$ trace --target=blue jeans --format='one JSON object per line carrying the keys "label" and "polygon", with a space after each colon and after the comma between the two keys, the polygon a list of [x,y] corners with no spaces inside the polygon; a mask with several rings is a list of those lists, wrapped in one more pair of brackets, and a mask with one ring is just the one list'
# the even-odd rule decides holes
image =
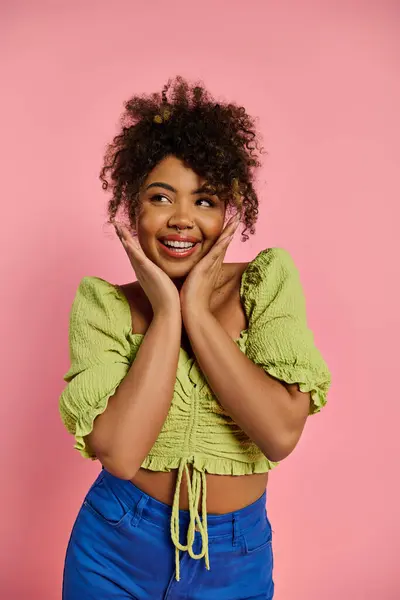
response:
{"label": "blue jeans", "polygon": [[[73,527],[66,553],[63,583],[63,600],[185,600],[271,600],[274,594],[272,533],[266,510],[266,492],[254,503],[240,510],[222,515],[208,515],[208,529],[210,570],[206,570],[204,561],[191,558],[186,552],[181,554],[180,581],[175,580],[175,548],[171,540],[170,525],[171,507],[158,501],[140,490],[129,481],[118,479],[103,468],[86,495]],[[189,512],[181,510],[180,515],[180,531],[184,542],[189,520]],[[193,550],[198,554],[201,544],[200,535],[197,531]]]}

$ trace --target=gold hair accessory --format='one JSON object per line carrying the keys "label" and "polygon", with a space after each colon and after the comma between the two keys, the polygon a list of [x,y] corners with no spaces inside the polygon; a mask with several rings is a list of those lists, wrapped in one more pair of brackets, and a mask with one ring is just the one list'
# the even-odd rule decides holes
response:
{"label": "gold hair accessory", "polygon": [[167,121],[171,116],[171,111],[167,108],[165,108],[161,113],[154,116],[153,121],[156,123],[160,124]]}

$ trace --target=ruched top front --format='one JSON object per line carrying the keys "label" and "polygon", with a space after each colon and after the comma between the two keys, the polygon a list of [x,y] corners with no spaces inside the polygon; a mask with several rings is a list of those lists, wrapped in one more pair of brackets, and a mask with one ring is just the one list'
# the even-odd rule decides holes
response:
{"label": "ruched top front", "polygon": [[[203,552],[194,558],[204,557],[208,568],[205,473],[237,475],[266,472],[277,464],[269,460],[230,417],[210,388],[196,361],[181,348],[179,358],[173,396],[169,412],[158,438],[142,464],[143,468],[158,471],[178,470],[178,480],[171,523],[171,534],[177,551],[177,575],[179,579],[179,550],[187,550],[192,556],[191,545],[195,527],[201,532],[203,539]],[[289,253],[281,248],[272,248],[260,252],[246,268],[241,278],[240,295],[248,325],[235,342],[243,353],[272,376],[287,383],[297,383],[300,390],[311,394],[310,414],[318,413],[325,404],[330,381],[330,374],[326,364],[315,344],[313,335],[307,325],[305,302],[298,272]],[[69,336],[71,366],[64,378],[67,384],[60,398],[60,413],[67,430],[75,436],[75,447],[84,457],[95,459],[84,439],[92,430],[94,419],[106,409],[109,398],[113,395],[133,362],[144,336],[132,332],[130,305],[119,287],[97,277],[84,277],[80,283],[71,309]],[[186,546],[179,545],[179,534],[176,530],[179,510],[179,489],[182,476],[187,476],[190,497],[191,525]],[[203,508],[201,518],[197,511],[198,499],[203,495]],[[188,465],[193,465],[193,474],[190,480]]]}

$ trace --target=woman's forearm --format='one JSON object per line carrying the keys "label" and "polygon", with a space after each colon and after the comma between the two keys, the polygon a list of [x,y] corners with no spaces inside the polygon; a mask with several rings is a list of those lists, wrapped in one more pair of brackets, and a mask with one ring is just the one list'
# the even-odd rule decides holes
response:
{"label": "woman's forearm", "polygon": [[173,395],[181,340],[181,313],[176,311],[170,313],[154,317],[145,335],[132,365],[115,393],[109,400],[107,409],[95,419],[93,430],[87,437],[88,444],[106,469],[118,477],[125,479],[132,479],[155,442],[167,416]]}
{"label": "woman's forearm", "polygon": [[242,353],[238,347],[211,313],[206,312],[190,314],[185,313],[184,322],[194,352],[200,367],[220,403],[228,412],[232,418],[258,446],[271,461],[279,461],[286,457],[293,450],[299,439],[307,418],[310,399],[308,394],[303,394],[297,390],[292,391],[294,386],[287,387],[267,374]]}

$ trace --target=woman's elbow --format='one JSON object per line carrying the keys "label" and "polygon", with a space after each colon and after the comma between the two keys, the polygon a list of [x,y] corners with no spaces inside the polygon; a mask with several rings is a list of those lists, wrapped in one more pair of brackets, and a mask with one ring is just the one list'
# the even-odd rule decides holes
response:
{"label": "woman's elbow", "polygon": [[285,437],[283,436],[277,441],[273,445],[267,444],[261,449],[266,457],[273,462],[280,462],[289,456],[293,452],[297,445],[299,441],[301,433],[297,433],[294,435],[289,435]]}
{"label": "woman's elbow", "polygon": [[106,470],[117,478],[125,480],[130,480],[134,478],[140,466],[135,465],[131,459],[124,458],[115,456],[114,454],[104,447],[104,444],[97,443],[98,441],[92,432],[85,439],[86,446],[90,449],[91,454],[95,456]]}
{"label": "woman's elbow", "polygon": [[109,456],[98,456],[101,463],[106,470],[114,476],[120,479],[125,480],[132,480],[135,476],[139,468],[134,466],[128,461],[117,460]]}

